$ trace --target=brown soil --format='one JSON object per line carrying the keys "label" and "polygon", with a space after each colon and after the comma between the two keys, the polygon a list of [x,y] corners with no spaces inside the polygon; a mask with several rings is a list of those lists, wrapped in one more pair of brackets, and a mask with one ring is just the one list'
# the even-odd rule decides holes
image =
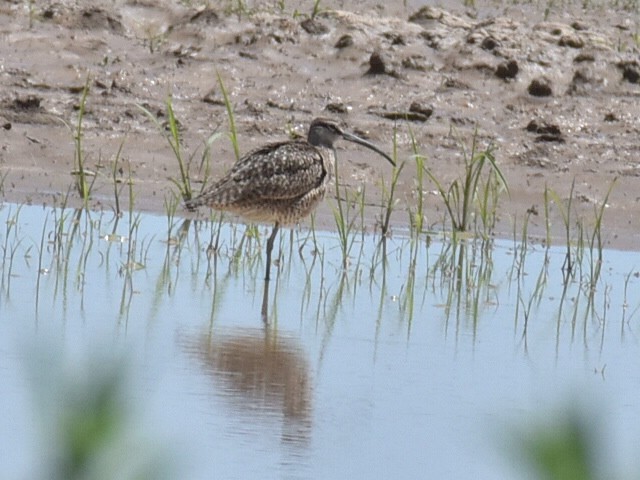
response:
{"label": "brown soil", "polygon": [[[476,127],[480,146],[496,145],[496,159],[509,184],[510,196],[503,199],[497,232],[509,237],[531,211],[530,233],[543,235],[545,185],[566,200],[575,179],[574,202],[576,213],[588,227],[613,180],[617,178],[605,215],[605,240],[618,247],[640,249],[640,148],[638,116],[640,70],[638,13],[597,6],[545,13],[544,7],[532,4],[464,10],[460,5],[443,8],[396,5],[381,7],[372,2],[358,2],[358,8],[338,1],[321,1],[322,12],[310,20],[310,2],[285,1],[282,12],[275,2],[244,2],[248,10],[239,14],[230,0],[213,9],[198,2],[118,0],[35,2],[32,13],[24,0],[0,0],[0,176],[4,201],[59,204],[71,188],[70,204],[80,204],[73,190],[74,151],[73,134],[82,90],[88,75],[91,86],[84,123],[84,145],[88,168],[97,174],[90,205],[97,208],[112,208],[114,198],[111,165],[123,140],[120,179],[127,179],[129,164],[134,184],[136,208],[161,213],[179,169],[168,144],[137,104],[161,114],[169,93],[182,128],[184,150],[199,160],[204,140],[214,133],[228,131],[226,111],[216,77],[219,72],[233,101],[241,151],[294,134],[303,135],[311,119],[318,115],[340,117],[350,129],[390,151],[397,126],[398,158],[409,160],[402,173],[398,196],[405,205],[415,205],[416,189],[410,135],[411,130],[433,174],[447,184],[462,172],[461,141],[469,145]],[[381,177],[388,183],[391,171],[383,159],[343,142],[338,147],[341,181],[355,189],[365,185],[370,227],[378,220]],[[223,135],[212,144],[213,177],[219,176],[233,161],[231,144]],[[425,182],[427,222],[439,229],[444,217],[443,202]],[[395,213],[396,230],[407,225],[406,207],[399,204]],[[556,207],[552,212],[554,233],[559,234],[563,225]],[[320,209],[319,221],[332,225],[328,205]]]}

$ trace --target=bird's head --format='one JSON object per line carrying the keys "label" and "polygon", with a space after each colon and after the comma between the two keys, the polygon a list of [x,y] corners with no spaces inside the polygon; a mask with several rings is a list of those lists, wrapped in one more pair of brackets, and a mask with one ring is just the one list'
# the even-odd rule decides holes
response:
{"label": "bird's head", "polygon": [[393,159],[383,152],[377,147],[371,143],[359,137],[344,130],[338,121],[331,119],[319,117],[313,120],[310,126],[307,140],[311,145],[329,148],[333,148],[336,140],[343,139],[361,145],[374,151],[388,160],[391,164],[395,166]]}

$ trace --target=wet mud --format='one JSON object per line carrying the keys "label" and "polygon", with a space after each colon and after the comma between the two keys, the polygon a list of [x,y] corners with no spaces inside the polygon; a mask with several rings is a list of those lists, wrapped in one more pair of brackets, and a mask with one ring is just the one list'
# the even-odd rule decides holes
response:
{"label": "wet mud", "polygon": [[[394,227],[398,231],[408,228],[407,206],[414,206],[418,197],[411,135],[431,172],[446,185],[462,173],[462,144],[469,148],[475,133],[479,146],[495,145],[496,160],[511,188],[500,204],[496,234],[511,237],[528,215],[531,235],[545,236],[544,191],[548,187],[566,202],[572,191],[575,216],[588,224],[616,178],[605,212],[603,234],[608,245],[640,249],[640,190],[638,100],[640,93],[640,63],[637,12],[609,5],[564,6],[562,10],[546,9],[543,4],[427,7],[404,1],[381,7],[365,1],[356,8],[340,2],[320,2],[320,11],[312,17],[309,2],[221,2],[212,7],[205,2],[89,1],[33,2],[9,1],[0,2],[0,179],[5,202],[81,204],[73,188],[75,124],[85,81],[91,85],[83,121],[83,148],[93,184],[91,207],[114,208],[114,159],[123,145],[115,177],[126,205],[126,181],[133,179],[136,208],[161,213],[180,173],[170,147],[140,105],[162,118],[169,94],[180,123],[184,155],[193,157],[192,175],[196,190],[204,175],[196,167],[205,148],[204,141],[217,131],[222,134],[211,143],[211,177],[220,176],[233,162],[226,109],[216,74],[222,78],[234,105],[240,148],[244,152],[267,142],[304,135],[309,122],[318,115],[340,118],[350,129],[390,152],[396,140],[398,160],[407,160],[398,188]],[[341,184],[366,191],[367,228],[375,229],[380,217],[381,183],[390,181],[391,173],[385,161],[344,142],[338,146]],[[439,230],[446,211],[433,185],[424,181],[426,222]],[[559,208],[551,204],[551,228],[561,242],[563,223]],[[317,224],[331,228],[333,220],[329,205],[319,209]]]}

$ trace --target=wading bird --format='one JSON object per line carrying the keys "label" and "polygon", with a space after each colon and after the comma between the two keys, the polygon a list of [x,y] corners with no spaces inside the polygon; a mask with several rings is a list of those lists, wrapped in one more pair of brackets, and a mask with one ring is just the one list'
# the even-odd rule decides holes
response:
{"label": "wading bird", "polygon": [[307,139],[267,144],[250,152],[238,160],[224,177],[204,190],[199,196],[184,203],[189,210],[205,205],[216,210],[231,212],[252,221],[275,223],[267,244],[265,281],[270,280],[271,255],[275,238],[280,226],[295,223],[310,214],[324,197],[336,159],[334,143],[341,138],[368,148],[382,156],[395,166],[393,159],[371,143],[342,129],[337,121],[324,118],[315,118],[310,125]]}

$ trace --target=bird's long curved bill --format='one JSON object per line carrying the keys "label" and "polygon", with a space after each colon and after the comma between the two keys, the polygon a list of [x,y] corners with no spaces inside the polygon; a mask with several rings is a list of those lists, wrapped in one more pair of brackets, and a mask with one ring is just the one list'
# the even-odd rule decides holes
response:
{"label": "bird's long curved bill", "polygon": [[377,147],[373,144],[355,135],[343,131],[342,135],[345,140],[353,142],[363,146],[377,153],[387,159],[394,167],[396,164],[392,158]]}

